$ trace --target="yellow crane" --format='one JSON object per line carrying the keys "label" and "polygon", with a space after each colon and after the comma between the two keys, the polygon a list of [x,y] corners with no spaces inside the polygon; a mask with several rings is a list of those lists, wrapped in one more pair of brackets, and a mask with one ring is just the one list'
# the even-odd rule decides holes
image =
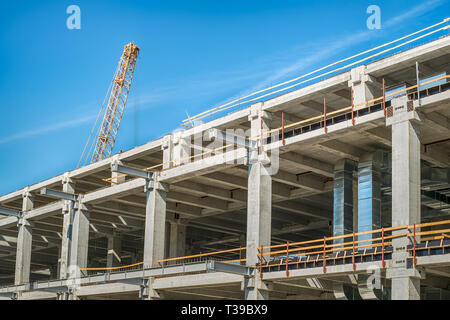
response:
{"label": "yellow crane", "polygon": [[[125,47],[108,92],[110,92],[103,119],[97,130],[96,138],[91,142],[92,134],[97,126],[98,119],[103,109],[104,103],[103,104],[85,147],[81,156],[78,166],[83,162],[83,165],[89,161],[93,163],[108,157],[111,155],[117,135],[126,104],[132,81],[138,54],[140,49],[134,43],[128,43]],[[89,151],[85,154],[86,148],[91,143]]]}

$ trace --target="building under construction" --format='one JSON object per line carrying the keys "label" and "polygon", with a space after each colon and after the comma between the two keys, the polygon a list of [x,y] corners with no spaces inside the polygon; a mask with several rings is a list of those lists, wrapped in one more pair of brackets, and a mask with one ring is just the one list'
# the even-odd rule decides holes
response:
{"label": "building under construction", "polygon": [[[286,83],[269,88],[183,121],[187,128],[118,154],[97,158],[89,164],[0,197],[0,299],[359,299],[450,299],[450,38],[447,34],[446,21],[331,65]],[[430,42],[414,43],[433,34],[440,35]],[[219,117],[218,113],[225,110],[234,111]],[[207,122],[199,121],[214,115],[214,119]]]}

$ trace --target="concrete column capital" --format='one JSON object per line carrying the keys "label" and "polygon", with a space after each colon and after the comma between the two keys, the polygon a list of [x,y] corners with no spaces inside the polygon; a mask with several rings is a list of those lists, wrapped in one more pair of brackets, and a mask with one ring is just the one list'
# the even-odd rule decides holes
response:
{"label": "concrete column capital", "polygon": [[390,126],[399,123],[407,121],[413,121],[420,122],[421,118],[418,112],[415,110],[413,101],[408,101],[406,96],[403,96],[392,99],[391,105],[387,110],[386,126]]}
{"label": "concrete column capital", "polygon": [[374,85],[378,87],[381,86],[381,85],[378,80],[374,77],[368,74],[362,73],[364,74],[355,75],[355,78],[352,77],[352,79],[348,81],[348,87],[352,87],[358,85],[362,83],[370,85]]}
{"label": "concrete column capital", "polygon": [[265,300],[269,298],[269,292],[274,290],[273,283],[259,278],[259,272],[256,272],[254,276],[248,277],[244,277],[244,279],[241,283],[241,290],[244,291],[245,299],[248,300]]}
{"label": "concrete column capital", "polygon": [[255,276],[246,277],[241,283],[241,289],[244,290],[244,286],[246,288],[254,288],[256,287],[261,289],[264,288],[268,290],[270,290],[270,286],[274,287],[272,286],[274,285],[270,282],[265,280],[260,279],[259,275],[253,275]]}
{"label": "concrete column capital", "polygon": [[140,294],[139,294],[141,299],[144,300],[155,300],[164,299],[164,294],[158,290],[153,289],[154,285],[154,279],[155,278],[151,277],[147,279],[146,279],[141,286]]}
{"label": "concrete column capital", "polygon": [[403,278],[408,277],[417,279],[421,279],[425,277],[425,272],[422,276],[422,274],[418,269],[414,268],[408,269],[391,267],[386,270],[386,278],[388,279]]}
{"label": "concrete column capital", "polygon": [[74,209],[79,210],[85,211],[89,211],[92,210],[92,206],[87,204],[84,204],[83,201],[83,195],[79,195],[78,197],[79,197],[78,201],[74,202]]}
{"label": "concrete column capital", "polygon": [[367,162],[371,162],[375,164],[380,164],[382,163],[384,159],[382,150],[376,150],[376,151],[363,154],[360,158],[359,162],[362,163]]}
{"label": "concrete column capital", "polygon": [[18,226],[23,226],[34,227],[34,222],[29,220],[25,218],[19,218],[17,222],[17,226],[20,227]]}
{"label": "concrete column capital", "polygon": [[267,120],[271,120],[273,118],[272,117],[271,113],[263,110],[263,102],[258,102],[250,107],[250,113],[248,117],[249,122],[250,121],[260,118]]}
{"label": "concrete column capital", "polygon": [[172,138],[173,144],[178,144],[183,141],[182,137],[182,133],[184,132],[180,131],[178,131],[174,133]]}
{"label": "concrete column capital", "polygon": [[366,73],[367,68],[365,65],[361,65],[350,70],[350,79],[348,83],[349,88],[350,87],[354,85],[356,85],[362,82],[370,81],[373,77],[372,77]]}
{"label": "concrete column capital", "polygon": [[68,200],[64,200],[62,209],[62,213],[63,215],[69,213],[74,206],[72,201]]}
{"label": "concrete column capital", "polygon": [[173,135],[171,134],[164,136],[163,139],[161,146],[162,151],[163,150],[169,148],[173,140]]}
{"label": "concrete column capital", "polygon": [[29,191],[29,187],[27,187],[23,190],[22,194],[22,198],[28,198],[33,199],[34,197],[34,195]]}
{"label": "concrete column capital", "polygon": [[120,158],[120,154],[115,154],[111,159],[111,164],[123,164]]}
{"label": "concrete column capital", "polygon": [[65,172],[63,175],[61,182],[63,185],[66,184],[73,184],[75,183],[73,179],[69,177],[69,172]]}
{"label": "concrete column capital", "polygon": [[338,160],[334,167],[335,171],[350,171],[354,172],[357,167],[357,162],[356,162],[353,160],[345,158]]}
{"label": "concrete column capital", "polygon": [[184,218],[180,218],[179,216],[174,216],[173,218],[169,220],[169,223],[172,225],[177,225],[184,226],[188,224],[189,220]]}
{"label": "concrete column capital", "polygon": [[145,189],[146,192],[154,189],[159,191],[166,192],[166,193],[169,192],[170,186],[169,184],[162,182],[160,182],[156,179],[152,180],[147,181]]}

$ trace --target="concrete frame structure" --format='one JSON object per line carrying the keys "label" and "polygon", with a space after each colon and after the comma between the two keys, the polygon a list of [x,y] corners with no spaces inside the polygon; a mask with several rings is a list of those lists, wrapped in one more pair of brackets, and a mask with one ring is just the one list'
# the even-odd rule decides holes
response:
{"label": "concrete frame structure", "polygon": [[[0,197],[0,206],[22,212],[20,217],[8,216],[0,217],[0,285],[6,285],[0,293],[22,299],[53,299],[62,297],[76,299],[178,299],[182,298],[201,299],[319,299],[348,298],[343,287],[354,287],[361,299],[380,297],[366,286],[367,272],[375,266],[390,289],[391,299],[422,299],[430,289],[446,293],[450,288],[450,254],[417,258],[417,264],[411,268],[408,264],[410,237],[393,239],[394,252],[386,267],[377,262],[359,264],[356,271],[349,265],[327,267],[326,274],[321,267],[291,271],[289,277],[282,271],[265,273],[262,279],[258,267],[260,246],[328,237],[341,227],[345,233],[357,230],[362,198],[358,196],[359,185],[356,179],[373,153],[379,150],[392,154],[391,185],[383,184],[369,200],[374,211],[378,202],[392,202],[391,221],[379,227],[408,225],[424,221],[423,204],[431,221],[449,218],[450,208],[447,202],[450,186],[448,178],[431,179],[435,184],[425,184],[420,168],[428,167],[449,170],[450,92],[447,87],[424,93],[419,102],[413,93],[392,99],[386,115],[382,109],[367,110],[363,107],[355,108],[359,113],[353,122],[348,119],[327,124],[328,131],[311,126],[300,133],[286,137],[284,142],[251,138],[210,156],[188,161],[189,157],[228,143],[216,134],[228,129],[250,131],[252,137],[281,125],[281,112],[287,124],[319,115],[323,112],[322,100],[325,96],[329,109],[336,110],[350,105],[351,91],[355,105],[382,95],[381,79],[385,79],[389,87],[416,82],[415,62],[429,74],[450,73],[450,37],[447,36],[372,63],[358,67],[305,87],[256,104],[187,130],[177,132],[114,156]],[[240,259],[246,258],[246,264],[232,265],[211,261],[180,265],[175,262],[159,263],[160,259],[242,247],[242,239],[246,239],[246,251],[240,251]],[[120,247],[120,265],[143,262],[143,270],[91,275],[88,287],[79,268],[92,267],[113,267],[119,264],[112,251]],[[110,170],[113,163],[142,170],[163,163],[162,170],[148,177],[122,176]],[[79,195],[78,201],[58,200],[39,194],[42,187]],[[217,129],[213,144],[198,138]],[[440,194],[433,201],[421,203],[428,191]],[[273,171],[272,152],[279,152],[278,170]],[[75,291],[69,289],[68,281],[81,278],[79,286]],[[346,162],[352,167],[342,178],[338,173]],[[342,223],[333,222],[333,213],[342,213]],[[59,265],[57,280],[48,271]],[[335,197],[338,190],[345,196]]]}

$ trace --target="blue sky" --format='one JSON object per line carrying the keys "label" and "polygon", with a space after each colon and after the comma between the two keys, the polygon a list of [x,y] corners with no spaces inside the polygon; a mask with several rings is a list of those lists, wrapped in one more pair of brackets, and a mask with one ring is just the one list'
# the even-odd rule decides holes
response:
{"label": "blue sky", "polygon": [[[254,90],[295,77],[340,59],[394,39],[440,21],[450,14],[449,0],[395,1],[288,1],[284,0],[234,1],[92,1],[1,1],[0,6],[0,60],[2,64],[0,71],[1,124],[0,129],[0,194],[4,194],[75,168],[101,105],[125,44],[133,40],[141,49],[129,100],[116,143],[115,152],[143,144],[175,130],[188,113],[192,115]],[[81,8],[81,30],[66,29],[66,8],[74,3]],[[382,30],[369,30],[366,25],[368,6],[373,4],[380,6]]]}

